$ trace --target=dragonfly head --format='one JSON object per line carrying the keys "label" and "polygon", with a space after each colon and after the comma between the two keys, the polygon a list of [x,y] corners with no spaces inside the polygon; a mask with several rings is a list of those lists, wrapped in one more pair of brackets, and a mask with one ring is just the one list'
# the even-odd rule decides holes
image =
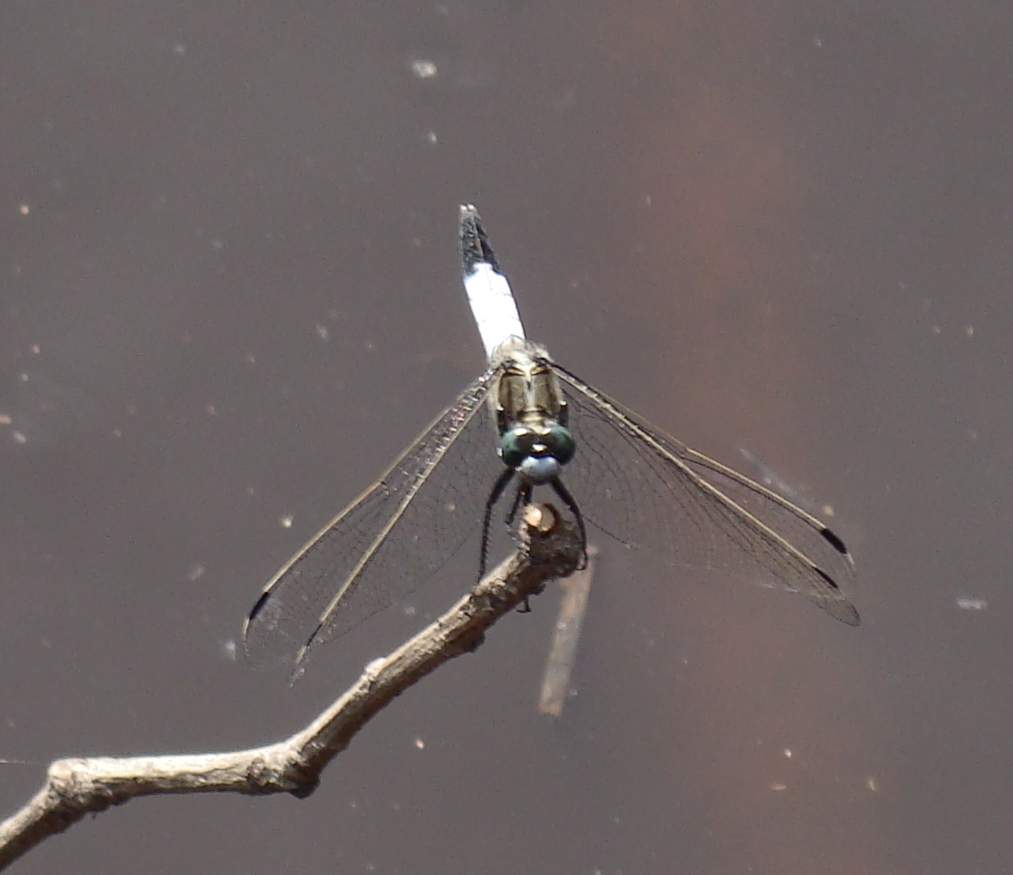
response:
{"label": "dragonfly head", "polygon": [[559,475],[562,466],[571,460],[575,452],[575,442],[568,429],[557,423],[551,423],[543,428],[535,428],[523,425],[514,425],[501,435],[499,453],[505,464],[515,470],[527,480],[535,484],[546,484]]}

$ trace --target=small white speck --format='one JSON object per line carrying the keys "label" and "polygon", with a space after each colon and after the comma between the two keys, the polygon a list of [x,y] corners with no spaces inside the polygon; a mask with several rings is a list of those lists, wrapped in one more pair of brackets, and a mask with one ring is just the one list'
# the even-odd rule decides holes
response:
{"label": "small white speck", "polygon": [[41,349],[40,345],[36,344],[31,344],[30,350],[33,355],[38,355],[41,353]]}
{"label": "small white speck", "polygon": [[873,776],[867,776],[865,783],[866,788],[871,792],[879,792],[879,787],[877,779]]}
{"label": "small white speck", "polygon": [[429,130],[431,131],[426,132],[425,137],[426,142],[432,145],[438,144],[438,136],[435,131]]}
{"label": "small white speck", "polygon": [[30,377],[27,372],[19,372],[18,377],[19,381],[24,383],[29,381]]}
{"label": "small white speck", "polygon": [[438,74],[438,67],[434,61],[427,59],[417,59],[411,62],[411,70],[413,75],[419,79],[430,79],[435,78]]}
{"label": "small white speck", "polygon": [[817,48],[822,48],[824,44],[822,38],[818,35],[813,38],[813,45]]}
{"label": "small white speck", "polygon": [[252,365],[256,364],[256,356],[251,352],[247,352],[244,357],[244,362],[249,365],[253,366]]}
{"label": "small white speck", "polygon": [[956,598],[956,604],[961,610],[970,611],[982,611],[988,608],[988,602],[985,598],[967,597],[965,596]]}
{"label": "small white speck", "polygon": [[315,332],[321,341],[328,342],[330,338],[330,333],[329,328],[325,325],[319,323],[315,325]]}
{"label": "small white speck", "polygon": [[27,443],[27,438],[25,434],[19,431],[13,431],[11,435],[13,440],[17,443],[22,445]]}
{"label": "small white speck", "polygon": [[409,617],[413,617],[417,614],[417,609],[414,605],[410,604],[404,604],[402,607],[402,611],[405,616]]}
{"label": "small white speck", "polygon": [[122,430],[118,428],[114,428],[111,432],[112,436],[117,439],[122,438],[123,434]]}
{"label": "small white speck", "polygon": [[248,497],[253,497],[256,493],[255,486],[249,485],[245,488],[245,492]]}
{"label": "small white speck", "polygon": [[784,783],[778,782],[774,782],[770,784],[770,789],[775,792],[782,792],[788,790],[788,785]]}
{"label": "small white speck", "polygon": [[195,563],[186,574],[187,581],[195,582],[205,575],[206,569],[204,565],[199,563]]}
{"label": "small white speck", "polygon": [[425,741],[421,738],[416,738],[414,741],[414,746],[419,750],[423,750],[425,747]]}
{"label": "small white speck", "polygon": [[218,238],[213,238],[210,242],[211,247],[218,251],[222,250],[225,246],[224,241]]}
{"label": "small white speck", "polygon": [[216,416],[218,412],[215,404],[210,402],[205,405],[205,409],[206,413],[210,416]]}
{"label": "small white speck", "polygon": [[238,648],[236,640],[231,638],[221,642],[220,650],[225,659],[232,662],[236,662],[238,655]]}
{"label": "small white speck", "polygon": [[975,330],[973,325],[969,324],[964,327],[964,331],[965,335],[969,338],[973,337]]}
{"label": "small white speck", "polygon": [[173,45],[172,51],[175,55],[180,56],[184,56],[187,52],[187,48],[185,44],[181,43],[177,43]]}
{"label": "small white speck", "polygon": [[374,342],[370,340],[366,340],[364,344],[364,349],[368,352],[375,352],[376,346]]}
{"label": "small white speck", "polygon": [[643,203],[645,207],[650,208],[653,206],[653,197],[649,194],[645,194],[642,199]]}
{"label": "small white speck", "polygon": [[28,216],[31,211],[30,205],[26,203],[21,203],[23,204],[19,204],[18,209],[20,215],[24,216]]}
{"label": "small white speck", "polygon": [[293,515],[288,514],[282,515],[279,519],[279,524],[284,528],[291,528],[293,523],[294,519]]}
{"label": "small white speck", "polygon": [[932,333],[937,336],[942,334],[942,327],[938,325],[934,325],[931,328]]}
{"label": "small white speck", "polygon": [[792,750],[789,748],[784,748],[783,753],[784,757],[790,759],[792,756]]}

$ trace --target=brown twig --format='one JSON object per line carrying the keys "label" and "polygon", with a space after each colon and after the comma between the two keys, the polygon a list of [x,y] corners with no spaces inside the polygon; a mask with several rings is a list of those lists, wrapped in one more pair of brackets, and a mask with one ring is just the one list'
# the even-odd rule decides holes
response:
{"label": "brown twig", "polygon": [[344,749],[368,720],[409,687],[453,657],[475,650],[483,641],[485,630],[524,600],[542,590],[549,579],[569,575],[577,565],[581,548],[571,526],[558,520],[551,506],[530,506],[521,527],[522,546],[440,618],[389,655],[371,662],[353,685],[310,724],[282,742],[228,753],[114,758],[100,757],[62,759],[51,763],[45,785],[18,811],[0,825],[0,868],[5,868],[47,837],[62,831],[85,816],[144,795],[221,792],[252,794],[289,793],[304,797],[314,790],[326,765]]}
{"label": "brown twig", "polygon": [[586,552],[588,559],[586,567],[574,573],[561,583],[562,596],[543,679],[538,706],[540,713],[556,718],[561,717],[566,700],[571,694],[570,680],[576,663],[579,640],[588,603],[598,550],[592,545],[588,545]]}

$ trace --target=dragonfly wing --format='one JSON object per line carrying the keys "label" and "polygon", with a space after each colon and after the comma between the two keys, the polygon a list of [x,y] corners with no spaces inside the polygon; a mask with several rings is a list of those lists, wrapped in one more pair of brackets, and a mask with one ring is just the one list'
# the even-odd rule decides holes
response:
{"label": "dragonfly wing", "polygon": [[247,653],[255,662],[270,656],[297,654],[300,661],[306,651],[357,626],[368,617],[404,598],[437,571],[481,525],[483,502],[502,464],[496,454],[484,403],[494,371],[489,371],[477,380],[402,453],[384,475],[310,539],[268,583],[243,626]]}
{"label": "dragonfly wing", "polygon": [[567,468],[567,479],[590,522],[630,547],[647,546],[660,550],[673,564],[718,569],[768,585],[777,585],[803,594],[839,620],[853,626],[860,622],[858,612],[842,592],[839,582],[853,577],[853,562],[842,541],[824,523],[771,490],[656,429],[624,406],[554,363],[569,403],[572,429],[578,443],[577,453]]}

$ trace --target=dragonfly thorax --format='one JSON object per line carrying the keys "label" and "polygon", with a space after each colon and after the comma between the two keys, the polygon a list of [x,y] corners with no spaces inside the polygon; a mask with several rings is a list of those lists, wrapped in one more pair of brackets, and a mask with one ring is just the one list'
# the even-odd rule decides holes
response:
{"label": "dragonfly thorax", "polygon": [[531,483],[540,484],[548,483],[558,476],[562,467],[572,459],[575,451],[575,443],[567,425],[568,414],[566,404],[545,348],[520,338],[512,338],[496,351],[499,372],[490,396],[500,438],[499,453],[505,464]]}

